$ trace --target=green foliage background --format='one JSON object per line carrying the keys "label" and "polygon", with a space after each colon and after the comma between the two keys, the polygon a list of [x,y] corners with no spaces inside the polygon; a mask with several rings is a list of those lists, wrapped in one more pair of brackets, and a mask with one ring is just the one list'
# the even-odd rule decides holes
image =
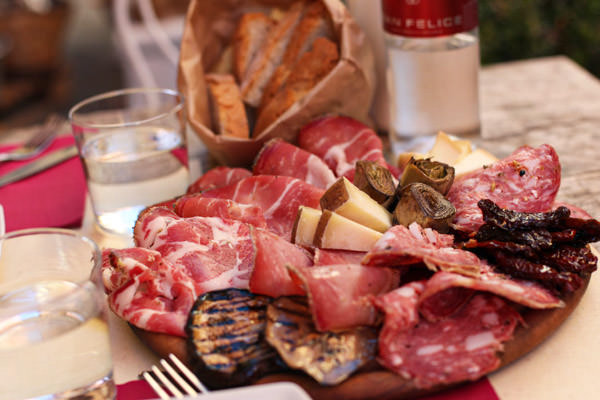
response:
{"label": "green foliage background", "polygon": [[479,9],[481,55],[483,64],[559,54],[564,54],[572,59],[600,78],[600,0],[479,0]]}

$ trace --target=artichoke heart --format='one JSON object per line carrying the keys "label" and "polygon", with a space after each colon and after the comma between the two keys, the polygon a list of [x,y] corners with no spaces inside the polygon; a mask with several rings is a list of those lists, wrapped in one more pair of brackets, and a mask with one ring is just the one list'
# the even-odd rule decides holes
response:
{"label": "artichoke heart", "polygon": [[418,159],[411,158],[411,159],[405,169],[400,182],[401,187],[408,185],[408,184],[420,182],[428,185],[443,195],[447,194],[454,180],[455,172],[453,167],[443,163],[429,159]]}
{"label": "artichoke heart", "polygon": [[393,214],[395,223],[407,226],[414,222],[416,222],[424,228],[431,228],[441,232],[447,232],[449,224],[454,216],[456,211],[453,205],[437,191],[428,185],[421,183],[411,183],[401,188],[398,194],[399,200]]}
{"label": "artichoke heart", "polygon": [[374,200],[386,208],[390,202],[394,200],[395,186],[392,175],[389,170],[376,162],[364,160],[356,161],[355,174],[353,184],[369,195]]}

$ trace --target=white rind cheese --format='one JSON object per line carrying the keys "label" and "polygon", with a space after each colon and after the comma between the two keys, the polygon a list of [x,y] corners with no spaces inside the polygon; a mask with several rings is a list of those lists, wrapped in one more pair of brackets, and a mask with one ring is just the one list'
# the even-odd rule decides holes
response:
{"label": "white rind cheese", "polygon": [[314,244],[317,247],[325,249],[351,250],[358,251],[369,251],[373,246],[383,235],[383,234],[326,209],[322,214],[316,231]]}

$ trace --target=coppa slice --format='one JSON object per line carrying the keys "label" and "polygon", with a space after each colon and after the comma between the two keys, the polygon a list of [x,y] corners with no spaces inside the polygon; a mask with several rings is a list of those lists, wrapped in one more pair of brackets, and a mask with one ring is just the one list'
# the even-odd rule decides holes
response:
{"label": "coppa slice", "polygon": [[550,145],[543,145],[537,148],[533,148],[526,146],[517,149],[512,155],[485,168],[479,169],[456,179],[447,196],[456,208],[456,213],[452,223],[455,229],[467,232],[475,232],[483,223],[482,214],[477,205],[478,200],[490,199],[500,207],[522,212],[543,212],[551,209],[560,185],[561,167],[555,150]]}
{"label": "coppa slice", "polygon": [[[516,325],[521,319],[519,314],[500,298],[490,295],[478,295],[474,297],[453,316],[438,322],[419,321],[417,325],[409,329],[393,319],[388,322],[387,314],[383,330],[379,339],[379,353],[380,361],[384,366],[413,381],[417,388],[429,388],[439,385],[476,379],[498,368],[501,362],[496,352],[503,350],[503,343],[511,338]],[[387,304],[388,298],[383,298],[381,306],[386,312],[395,306]]]}
{"label": "coppa slice", "polygon": [[140,248],[109,249],[103,251],[102,276],[105,289],[108,295],[108,303],[113,312],[137,327],[150,331],[159,332],[179,336],[185,336],[184,327],[190,310],[198,294],[196,286],[186,271],[175,267],[156,251]]}
{"label": "coppa slice", "polygon": [[252,175],[251,171],[241,168],[217,167],[208,171],[189,186],[187,193],[197,193],[229,185]]}
{"label": "coppa slice", "polygon": [[186,195],[177,199],[173,207],[176,214],[184,218],[197,216],[206,217],[219,217],[225,219],[232,219],[248,223],[259,228],[266,228],[267,225],[261,208],[254,205],[240,204],[228,199],[210,198],[203,197],[201,193],[192,195]]}
{"label": "coppa slice", "polygon": [[243,179],[234,184],[202,193],[204,197],[210,197],[228,199],[244,204],[251,204],[259,206],[262,210],[269,230],[290,241],[292,229],[297,215],[298,208],[302,205],[318,209],[323,190],[293,177],[260,175]]}
{"label": "coppa slice", "polygon": [[255,253],[248,224],[233,220],[226,220],[219,218],[201,217],[181,218],[169,210],[158,208],[152,208],[138,219],[135,230],[141,239],[137,241],[138,246],[158,251],[166,261],[183,271],[193,279],[197,293],[228,288],[236,288],[247,289],[254,261]]}
{"label": "coppa slice", "polygon": [[298,136],[298,143],[300,147],[318,156],[325,161],[338,177],[344,176],[353,181],[355,164],[357,160],[367,160],[376,162],[381,165],[387,167],[387,164],[383,155],[383,146],[381,140],[374,131],[367,126],[349,117],[331,116],[315,120],[303,127]]}
{"label": "coppa slice", "polygon": [[363,264],[374,266],[397,266],[414,264],[423,261],[430,269],[457,272],[461,274],[475,276],[479,275],[481,268],[487,264],[471,252],[453,248],[453,236],[442,234],[428,228],[424,229],[414,222],[408,228],[401,225],[397,225],[388,230],[363,259]]}
{"label": "coppa slice", "polygon": [[336,181],[335,176],[329,167],[317,156],[286,142],[279,138],[275,138],[265,144],[256,158],[253,169],[253,175],[279,175],[295,177],[324,190]]}

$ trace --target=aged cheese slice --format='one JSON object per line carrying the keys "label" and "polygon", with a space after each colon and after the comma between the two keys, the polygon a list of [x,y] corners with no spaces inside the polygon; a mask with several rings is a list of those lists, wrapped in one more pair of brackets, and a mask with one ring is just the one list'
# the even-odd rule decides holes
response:
{"label": "aged cheese slice", "polygon": [[367,194],[356,187],[346,178],[342,177],[332,185],[323,195],[320,201],[321,209],[326,210],[334,211],[338,214],[380,232],[384,232],[392,226],[392,214],[374,200]]}
{"label": "aged cheese slice", "polygon": [[431,150],[427,155],[431,157],[432,159],[452,166],[464,153],[467,149],[464,143],[458,144],[443,132],[439,132],[436,138],[436,140]]}
{"label": "aged cheese slice", "polygon": [[454,165],[456,177],[460,176],[472,171],[483,167],[483,166],[491,164],[498,160],[494,155],[485,150],[478,148],[466,156],[456,164]]}
{"label": "aged cheese slice", "polygon": [[304,206],[300,206],[298,212],[292,232],[292,243],[304,246],[311,246],[313,245],[316,229],[322,214],[320,210]]}
{"label": "aged cheese slice", "polygon": [[376,241],[382,238],[383,234],[342,216],[329,210],[324,210],[319,221],[316,231],[314,244],[319,248],[360,251],[368,251],[372,248]]}
{"label": "aged cheese slice", "polygon": [[412,152],[408,152],[406,153],[402,153],[398,155],[397,162],[396,162],[398,169],[399,167],[402,171],[408,163],[409,163],[410,159],[414,157],[416,159],[422,159],[427,157],[427,155],[419,153]]}

